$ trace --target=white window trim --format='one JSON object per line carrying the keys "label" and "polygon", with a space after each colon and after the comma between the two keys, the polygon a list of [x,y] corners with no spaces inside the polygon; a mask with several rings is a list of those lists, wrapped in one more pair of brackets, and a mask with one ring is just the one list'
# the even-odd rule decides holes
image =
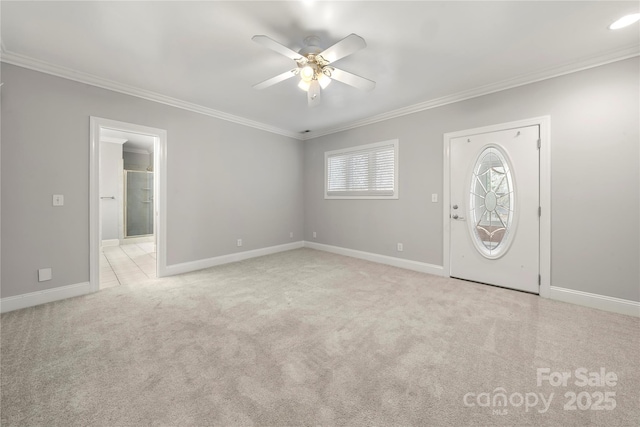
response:
{"label": "white window trim", "polygon": [[[399,139],[393,139],[379,142],[355,146],[342,149],[329,151],[325,152],[324,169],[324,198],[327,199],[399,199],[399,184],[398,180],[399,172]],[[330,156],[346,153],[355,152],[389,145],[393,145],[394,149],[394,190],[392,195],[343,195],[339,196],[335,195],[328,195],[328,160]]]}

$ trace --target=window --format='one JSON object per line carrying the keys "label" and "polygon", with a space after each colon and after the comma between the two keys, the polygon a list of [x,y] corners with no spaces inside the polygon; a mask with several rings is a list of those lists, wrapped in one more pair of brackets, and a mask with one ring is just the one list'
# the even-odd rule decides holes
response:
{"label": "window", "polygon": [[488,258],[493,259],[500,257],[508,248],[514,214],[514,207],[515,199],[512,173],[506,156],[499,147],[491,145],[482,150],[477,160],[472,173],[469,198],[470,216],[474,225],[472,237],[476,246],[482,255]]}
{"label": "window", "polygon": [[382,142],[326,152],[325,157],[325,199],[398,199],[397,181],[398,171],[397,163],[398,153],[398,140],[391,140]]}

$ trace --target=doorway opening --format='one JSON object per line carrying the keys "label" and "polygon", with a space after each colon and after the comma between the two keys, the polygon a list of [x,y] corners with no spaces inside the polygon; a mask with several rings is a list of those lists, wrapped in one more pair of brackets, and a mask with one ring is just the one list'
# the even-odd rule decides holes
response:
{"label": "doorway opening", "polygon": [[166,249],[164,245],[166,232],[165,214],[166,210],[166,130],[100,118],[90,117],[91,137],[90,206],[90,281],[92,291],[122,284],[126,284],[164,276],[166,271]]}
{"label": "doorway opening", "polygon": [[444,134],[443,235],[443,270],[445,275],[539,294],[549,298],[550,287],[550,160],[549,117],[540,117]]}

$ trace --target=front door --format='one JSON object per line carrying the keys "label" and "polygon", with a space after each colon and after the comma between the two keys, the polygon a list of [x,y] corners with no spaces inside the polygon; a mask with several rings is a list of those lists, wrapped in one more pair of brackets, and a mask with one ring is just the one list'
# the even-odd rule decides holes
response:
{"label": "front door", "polygon": [[450,276],[534,293],[539,293],[539,156],[538,142],[540,137],[539,125],[518,128],[450,139]]}

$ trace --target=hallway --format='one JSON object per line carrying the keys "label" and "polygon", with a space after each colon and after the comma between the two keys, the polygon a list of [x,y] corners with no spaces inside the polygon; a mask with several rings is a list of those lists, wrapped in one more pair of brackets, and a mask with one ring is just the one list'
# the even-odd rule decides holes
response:
{"label": "hallway", "polygon": [[156,256],[154,243],[149,242],[147,243],[136,243],[117,246],[111,246],[103,247],[100,259],[100,289],[104,289],[121,285],[127,285],[156,278]]}

